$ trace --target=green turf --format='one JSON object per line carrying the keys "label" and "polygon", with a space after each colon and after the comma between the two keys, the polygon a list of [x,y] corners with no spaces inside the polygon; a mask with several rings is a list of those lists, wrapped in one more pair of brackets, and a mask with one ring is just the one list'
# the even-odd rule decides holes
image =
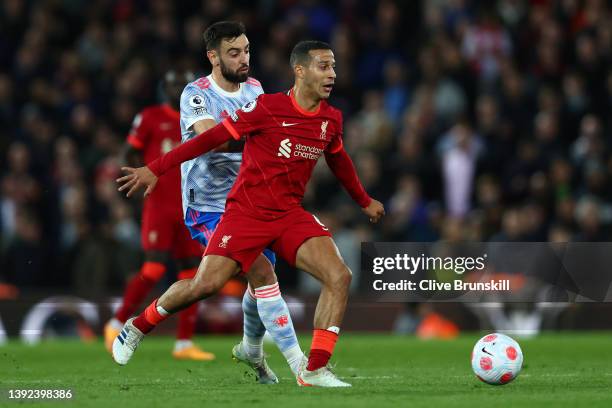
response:
{"label": "green turf", "polygon": [[[335,359],[338,376],[354,384],[353,388],[336,390],[298,388],[273,344],[265,346],[270,353],[269,362],[281,379],[281,384],[270,386],[257,385],[241,365],[234,364],[228,357],[232,346],[239,337],[201,337],[198,342],[217,354],[217,360],[211,363],[181,362],[173,361],[169,354],[173,339],[156,337],[147,338],[129,365],[125,367],[115,365],[100,343],[86,344],[69,341],[53,341],[34,347],[13,343],[0,348],[0,406],[146,407],[216,407],[221,406],[295,408],[304,406],[383,407],[434,407],[445,406],[468,407],[500,406],[527,407],[612,407],[612,333],[564,334],[551,334],[520,342],[525,355],[525,366],[519,378],[509,385],[495,387],[481,383],[471,373],[469,358],[471,348],[479,335],[466,335],[455,341],[420,341],[413,338],[378,335],[360,335],[344,333],[339,342]],[[7,399],[7,388],[71,388],[75,394],[72,402],[17,403]],[[309,338],[301,337],[302,346],[307,346]]]}

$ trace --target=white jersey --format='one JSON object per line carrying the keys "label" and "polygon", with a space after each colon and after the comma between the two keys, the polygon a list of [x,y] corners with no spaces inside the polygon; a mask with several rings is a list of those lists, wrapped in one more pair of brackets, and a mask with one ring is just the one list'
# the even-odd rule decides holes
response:
{"label": "white jersey", "polygon": [[[224,212],[227,195],[231,189],[237,176],[242,159],[242,153],[220,153],[210,152],[181,164],[181,175],[182,201],[184,214],[188,207],[201,212]],[[249,102],[257,98],[263,91],[260,82],[253,78],[249,78],[246,82],[240,84],[240,90],[233,92],[228,92],[219,87],[210,74],[188,84],[182,92],[180,104],[180,124],[183,143],[197,135],[192,128],[193,124],[201,120],[211,119],[218,123]]]}

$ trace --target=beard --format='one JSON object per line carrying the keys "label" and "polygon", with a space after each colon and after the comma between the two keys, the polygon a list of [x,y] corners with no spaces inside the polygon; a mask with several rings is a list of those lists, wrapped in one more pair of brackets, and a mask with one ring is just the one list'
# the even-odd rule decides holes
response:
{"label": "beard", "polygon": [[237,72],[239,71],[231,71],[224,63],[221,59],[220,66],[221,72],[224,78],[230,82],[235,83],[243,83],[248,79],[249,71],[242,73]]}

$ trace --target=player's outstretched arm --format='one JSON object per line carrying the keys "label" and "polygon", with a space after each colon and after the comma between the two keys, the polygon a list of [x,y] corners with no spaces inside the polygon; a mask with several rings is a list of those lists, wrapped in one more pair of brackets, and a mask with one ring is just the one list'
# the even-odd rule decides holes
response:
{"label": "player's outstretched arm", "polygon": [[225,143],[234,138],[239,138],[239,136],[234,134],[227,123],[224,121],[219,124],[186,142],[179,145],[170,151],[148,164],[149,169],[158,177],[175,167],[186,161],[191,160],[201,155],[210,151],[216,147]]}
{"label": "player's outstretched arm", "polygon": [[340,148],[337,152],[325,152],[325,158],[328,165],[336,177],[347,191],[354,201],[358,203],[371,222],[377,222],[385,213],[382,203],[372,198],[368,195],[360,181],[356,172],[352,161],[344,149]]}
{"label": "player's outstretched arm", "polygon": [[195,158],[232,139],[233,135],[222,122],[222,123],[186,142],[176,147],[169,152],[159,157],[144,167],[135,168],[129,167],[123,167],[122,170],[128,174],[116,180],[120,184],[119,191],[128,189],[127,196],[129,197],[135,192],[142,188],[146,188],[145,192],[145,196],[149,194],[154,188],[158,178],[172,168],[177,166],[184,162]]}

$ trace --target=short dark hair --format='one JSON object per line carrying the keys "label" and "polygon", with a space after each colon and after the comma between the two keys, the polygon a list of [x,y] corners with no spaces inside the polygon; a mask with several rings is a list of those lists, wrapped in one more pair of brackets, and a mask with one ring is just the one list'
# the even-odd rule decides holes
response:
{"label": "short dark hair", "polygon": [[218,50],[222,40],[235,38],[246,33],[246,28],[242,22],[230,21],[221,21],[213,24],[204,31],[203,37],[205,46],[207,51],[214,50]]}
{"label": "short dark hair", "polygon": [[305,66],[309,65],[311,57],[309,52],[313,50],[331,50],[331,46],[325,42],[319,41],[309,40],[307,41],[302,41],[295,45],[291,53],[290,58],[290,62],[291,68],[298,64]]}

